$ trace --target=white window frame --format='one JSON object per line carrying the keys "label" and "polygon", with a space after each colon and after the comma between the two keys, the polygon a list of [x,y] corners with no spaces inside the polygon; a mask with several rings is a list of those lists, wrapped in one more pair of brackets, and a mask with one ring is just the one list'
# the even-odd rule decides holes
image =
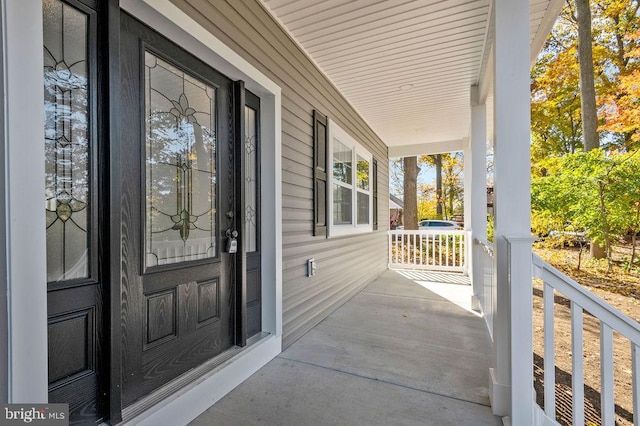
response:
{"label": "white window frame", "polygon": [[[338,236],[373,232],[373,155],[361,145],[334,121],[329,120],[328,125],[329,138],[328,149],[328,175],[327,179],[328,195],[328,211],[327,213],[329,230],[329,236]],[[336,183],[343,187],[351,187],[352,194],[351,213],[352,220],[352,224],[334,224],[334,193],[333,188],[335,183],[333,177],[333,166],[334,140],[338,141],[350,149],[352,153],[352,184],[348,184]],[[369,190],[358,189],[356,176],[357,168],[357,157],[367,160],[369,164]],[[369,203],[369,221],[365,224],[357,224],[357,197],[358,193],[363,193],[368,195]]]}

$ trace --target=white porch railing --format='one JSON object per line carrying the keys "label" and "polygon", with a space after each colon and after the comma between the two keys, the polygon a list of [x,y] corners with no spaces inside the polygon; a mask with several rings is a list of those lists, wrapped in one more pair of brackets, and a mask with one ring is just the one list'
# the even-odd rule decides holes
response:
{"label": "white porch railing", "polygon": [[584,333],[583,318],[585,311],[597,319],[600,325],[600,389],[601,421],[603,426],[615,425],[614,374],[614,331],[625,337],[630,343],[631,371],[634,426],[640,425],[640,325],[635,321],[580,285],[534,254],[533,259],[533,277],[543,280],[544,362],[544,417],[541,412],[541,408],[537,406],[537,418],[543,418],[546,424],[556,424],[556,408],[555,329],[555,295],[560,294],[570,301],[570,308],[572,368],[571,374],[572,386],[572,425],[585,425],[584,346]]}
{"label": "white porch railing", "polygon": [[465,272],[466,263],[466,231],[407,230],[392,230],[388,232],[389,252],[389,269],[419,269],[439,271]]}
{"label": "white porch railing", "polygon": [[473,268],[481,272],[479,275],[474,274],[474,278],[477,276],[480,278],[480,291],[477,295],[479,299],[480,311],[485,321],[487,329],[491,339],[493,340],[493,323],[495,299],[496,296],[494,282],[494,257],[493,245],[487,242],[482,241],[478,239],[474,239],[475,248],[473,251]]}

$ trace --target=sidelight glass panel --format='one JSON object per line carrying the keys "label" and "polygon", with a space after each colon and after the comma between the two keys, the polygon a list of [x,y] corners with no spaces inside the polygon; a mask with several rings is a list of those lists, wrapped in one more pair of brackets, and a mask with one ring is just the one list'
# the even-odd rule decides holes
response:
{"label": "sidelight glass panel", "polygon": [[216,253],[216,146],[215,89],[149,52],[145,52],[146,194],[146,213],[145,234],[147,267],[214,257]]}
{"label": "sidelight glass panel", "polygon": [[244,144],[245,154],[245,183],[244,187],[245,209],[245,219],[246,223],[245,230],[245,244],[247,252],[255,252],[257,249],[257,214],[258,210],[257,201],[257,175],[258,171],[257,164],[257,115],[255,109],[245,106],[245,140]]}
{"label": "sidelight glass panel", "polygon": [[47,281],[51,282],[89,277],[89,245],[90,175],[90,146],[94,135],[91,133],[88,52],[88,33],[89,19],[86,14],[58,0],[43,0],[44,82],[45,188],[46,239],[47,243]]}

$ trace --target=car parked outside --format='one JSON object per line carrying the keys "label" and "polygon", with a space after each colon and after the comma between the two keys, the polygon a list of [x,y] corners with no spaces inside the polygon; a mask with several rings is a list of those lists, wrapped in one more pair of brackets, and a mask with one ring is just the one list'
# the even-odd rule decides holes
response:
{"label": "car parked outside", "polygon": [[463,224],[458,222],[453,221],[441,220],[423,220],[418,223],[419,230],[448,230],[452,231],[459,230],[463,230],[464,228]]}

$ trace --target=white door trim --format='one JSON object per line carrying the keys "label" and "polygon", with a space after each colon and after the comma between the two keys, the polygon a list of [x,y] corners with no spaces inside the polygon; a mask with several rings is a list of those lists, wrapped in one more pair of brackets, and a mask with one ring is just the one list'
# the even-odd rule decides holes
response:
{"label": "white door trim", "polygon": [[46,238],[44,204],[45,163],[44,138],[43,27],[41,1],[2,0],[3,18],[3,67],[5,95],[3,109],[5,124],[3,139],[5,145],[4,166],[5,179],[7,275],[8,361],[8,401],[14,403],[46,403],[48,397],[46,251]]}

